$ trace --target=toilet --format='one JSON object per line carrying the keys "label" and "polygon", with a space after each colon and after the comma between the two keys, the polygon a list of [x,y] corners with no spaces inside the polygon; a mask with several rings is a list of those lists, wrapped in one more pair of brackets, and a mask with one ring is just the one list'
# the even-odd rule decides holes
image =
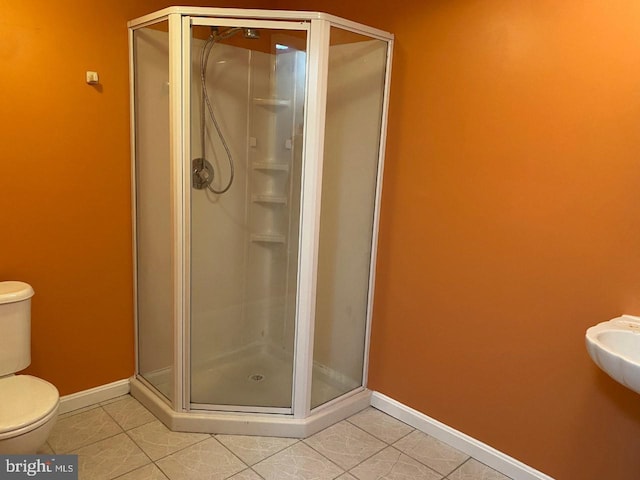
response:
{"label": "toilet", "polygon": [[44,380],[30,375],[14,375],[25,368],[31,363],[30,346],[31,320],[30,322],[31,300],[35,290],[27,283],[15,281],[2,281],[0,285],[0,454],[36,454],[45,443],[57,419],[59,403],[59,393],[55,386]]}

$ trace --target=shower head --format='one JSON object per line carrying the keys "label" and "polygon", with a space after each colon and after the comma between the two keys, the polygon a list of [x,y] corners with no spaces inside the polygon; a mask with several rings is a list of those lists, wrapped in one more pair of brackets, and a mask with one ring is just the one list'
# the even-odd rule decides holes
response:
{"label": "shower head", "polygon": [[252,28],[244,28],[244,38],[249,39],[259,39],[260,37],[260,33],[258,29]]}
{"label": "shower head", "polygon": [[255,28],[250,28],[232,27],[227,29],[223,31],[220,31],[219,28],[215,26],[211,28],[211,37],[214,41],[218,41],[227,39],[233,36],[242,31],[244,38],[249,39],[260,39],[260,31]]}

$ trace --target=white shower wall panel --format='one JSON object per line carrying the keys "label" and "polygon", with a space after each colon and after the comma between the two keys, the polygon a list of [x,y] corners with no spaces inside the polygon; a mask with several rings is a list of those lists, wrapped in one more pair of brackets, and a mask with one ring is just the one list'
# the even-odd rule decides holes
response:
{"label": "white shower wall panel", "polygon": [[[203,365],[216,357],[231,353],[251,341],[257,328],[246,315],[243,305],[245,282],[244,272],[247,259],[246,247],[248,235],[246,227],[247,157],[248,90],[250,55],[246,50],[218,43],[211,52],[207,76],[208,92],[216,117],[233,158],[235,173],[233,184],[226,193],[219,195],[206,190],[191,189],[191,290],[192,294],[191,317],[192,365]],[[194,40],[192,46],[192,74],[193,78],[191,114],[192,130],[191,148],[193,159],[202,156],[200,142],[200,121],[201,101],[199,56],[204,40]],[[214,185],[218,190],[225,186],[230,174],[228,159],[220,138],[212,125],[211,120],[207,118],[206,156],[215,170]]]}
{"label": "white shower wall panel", "polygon": [[[294,53],[270,53],[253,51],[251,65],[250,136],[251,140],[250,159],[252,165],[278,165],[283,169],[253,168],[250,174],[252,198],[248,199],[249,211],[248,224],[252,231],[275,235],[282,239],[279,243],[251,242],[249,246],[249,263],[247,269],[247,300],[248,315],[262,326],[260,341],[270,348],[292,354],[293,333],[285,327],[294,321],[296,311],[287,308],[287,286],[291,280],[295,286],[295,270],[293,274],[293,280],[289,277],[288,262],[296,262],[298,245],[297,238],[299,191],[291,188],[294,172],[293,164],[296,160],[293,154],[294,113],[298,107],[294,82],[299,74],[304,80],[304,70],[295,72]],[[295,223],[295,233],[291,235],[291,226]],[[258,200],[255,195],[264,197],[265,201]],[[304,99],[300,96],[300,108]]]}

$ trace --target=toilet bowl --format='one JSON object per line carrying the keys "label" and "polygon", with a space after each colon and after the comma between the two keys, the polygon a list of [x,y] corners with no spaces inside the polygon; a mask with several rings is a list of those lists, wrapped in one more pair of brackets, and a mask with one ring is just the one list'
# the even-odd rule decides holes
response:
{"label": "toilet bowl", "polygon": [[28,375],[14,375],[8,377],[0,378],[0,454],[22,454],[35,453],[46,441],[57,418],[59,402],[59,395],[57,389],[49,383],[39,378]]}
{"label": "toilet bowl", "polygon": [[45,443],[57,419],[59,404],[59,393],[55,386],[44,380],[30,375],[14,375],[30,364],[30,300],[34,293],[32,288],[25,282],[0,282],[0,347],[0,454],[35,454]]}

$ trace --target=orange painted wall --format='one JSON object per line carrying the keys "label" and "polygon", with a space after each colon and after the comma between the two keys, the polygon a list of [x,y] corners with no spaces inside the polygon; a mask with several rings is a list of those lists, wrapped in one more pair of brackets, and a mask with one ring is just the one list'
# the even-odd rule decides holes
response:
{"label": "orange painted wall", "polygon": [[396,33],[396,40],[370,369],[370,386],[561,480],[637,479],[640,471],[640,397],[610,379],[590,361],[583,344],[586,327],[624,313],[640,315],[640,3],[629,0],[598,2],[542,0],[423,0],[348,2],[333,0],[280,0],[279,8],[321,9]]}
{"label": "orange painted wall", "polygon": [[[396,42],[369,385],[558,479],[635,479],[640,468],[640,398],[609,379],[594,366],[584,350],[583,333],[588,326],[623,313],[640,314],[640,205],[637,187],[640,183],[640,62],[640,5],[630,0],[591,2],[540,0],[490,0],[388,1],[346,2],[331,0],[247,0],[233,5],[324,10],[395,32]],[[126,20],[168,5],[158,0],[93,2],[28,0],[21,2],[0,1],[0,123],[1,279],[21,279],[34,284],[32,373],[56,383],[64,395],[123,378],[133,373],[133,348]],[[84,84],[87,68],[101,73],[102,90]]]}
{"label": "orange painted wall", "polygon": [[[131,1],[29,0],[14,2],[0,0],[0,217],[0,280],[18,279],[31,283],[36,293],[32,305],[32,366],[26,371],[53,382],[64,395],[132,376],[134,369],[131,222],[127,21],[172,4],[157,0]],[[93,88],[85,83],[85,70],[99,71],[101,86]],[[265,7],[260,1],[222,2],[239,7]]]}

